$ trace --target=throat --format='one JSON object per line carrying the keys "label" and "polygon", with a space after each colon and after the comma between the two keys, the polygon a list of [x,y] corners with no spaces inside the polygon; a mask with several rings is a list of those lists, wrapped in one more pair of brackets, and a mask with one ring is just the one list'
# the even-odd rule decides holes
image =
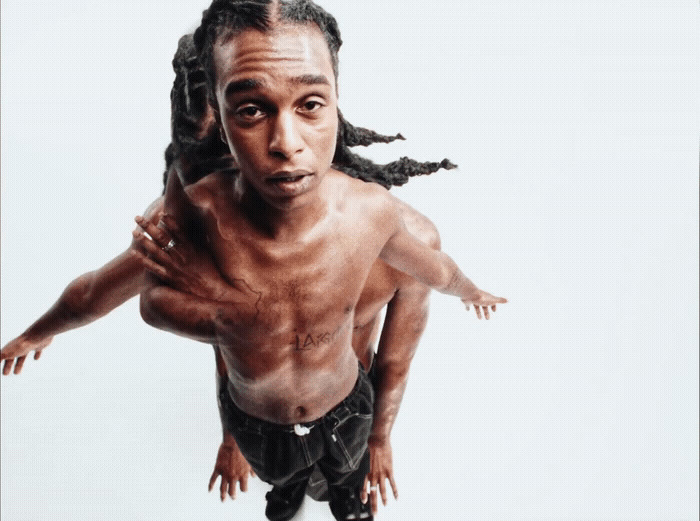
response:
{"label": "throat", "polygon": [[283,201],[267,201],[257,194],[245,200],[244,207],[251,223],[267,237],[276,241],[286,242],[303,240],[325,220],[329,213],[327,202],[319,197],[308,197],[304,202],[301,197]]}

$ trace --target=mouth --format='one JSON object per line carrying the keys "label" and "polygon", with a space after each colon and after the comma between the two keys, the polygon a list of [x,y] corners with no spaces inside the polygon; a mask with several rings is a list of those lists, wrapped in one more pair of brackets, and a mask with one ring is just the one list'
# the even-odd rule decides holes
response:
{"label": "mouth", "polygon": [[307,184],[309,179],[314,175],[311,172],[299,170],[289,172],[278,172],[269,177],[265,181],[267,184],[282,192],[292,194],[302,189]]}

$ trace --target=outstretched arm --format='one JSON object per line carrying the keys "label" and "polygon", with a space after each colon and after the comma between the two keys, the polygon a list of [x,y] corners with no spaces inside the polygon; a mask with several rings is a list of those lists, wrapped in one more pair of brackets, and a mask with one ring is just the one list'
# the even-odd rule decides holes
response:
{"label": "outstretched arm", "polygon": [[[139,293],[142,289],[144,270],[135,251],[136,243],[132,242],[132,246],[127,250],[97,270],[83,274],[69,284],[54,305],[21,335],[8,343],[1,351],[0,356],[4,361],[3,374],[10,374],[14,362],[14,373],[19,375],[28,353],[35,351],[34,359],[38,359],[43,349],[49,345],[55,335],[86,325],[105,315]],[[162,207],[162,199],[158,198],[145,213],[150,221],[157,221]]]}
{"label": "outstretched arm", "polygon": [[434,250],[419,240],[409,232],[398,214],[394,214],[395,231],[384,246],[379,257],[393,267],[408,274],[424,284],[443,293],[458,296],[464,303],[468,310],[473,303],[479,320],[483,308],[485,317],[489,318],[489,306],[494,312],[496,304],[508,302],[505,298],[497,297],[480,289],[470,280],[466,277],[451,258],[443,252]]}

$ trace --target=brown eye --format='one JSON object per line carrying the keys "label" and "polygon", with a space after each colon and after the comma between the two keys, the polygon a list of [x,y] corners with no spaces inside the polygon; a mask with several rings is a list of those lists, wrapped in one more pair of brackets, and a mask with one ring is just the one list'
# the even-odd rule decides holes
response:
{"label": "brown eye", "polygon": [[325,105],[318,100],[312,99],[314,100],[309,100],[303,103],[302,107],[302,111],[306,113],[313,113],[317,111]]}
{"label": "brown eye", "polygon": [[246,122],[251,122],[257,120],[263,116],[263,111],[256,105],[248,104],[238,108],[235,112],[235,117],[240,120]]}

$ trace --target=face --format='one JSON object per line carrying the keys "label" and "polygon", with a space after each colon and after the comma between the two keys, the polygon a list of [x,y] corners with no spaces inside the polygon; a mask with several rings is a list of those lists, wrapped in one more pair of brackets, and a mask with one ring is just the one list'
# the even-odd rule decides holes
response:
{"label": "face", "polygon": [[306,197],[318,187],[331,164],[335,149],[337,128],[337,96],[330,53],[320,30],[313,24],[283,24],[265,33],[252,29],[246,30],[225,43],[214,45],[214,60],[216,75],[215,93],[218,108],[217,117],[230,148],[241,170],[242,178],[246,188],[253,188],[263,199],[276,206],[281,203],[287,206],[290,200]]}

